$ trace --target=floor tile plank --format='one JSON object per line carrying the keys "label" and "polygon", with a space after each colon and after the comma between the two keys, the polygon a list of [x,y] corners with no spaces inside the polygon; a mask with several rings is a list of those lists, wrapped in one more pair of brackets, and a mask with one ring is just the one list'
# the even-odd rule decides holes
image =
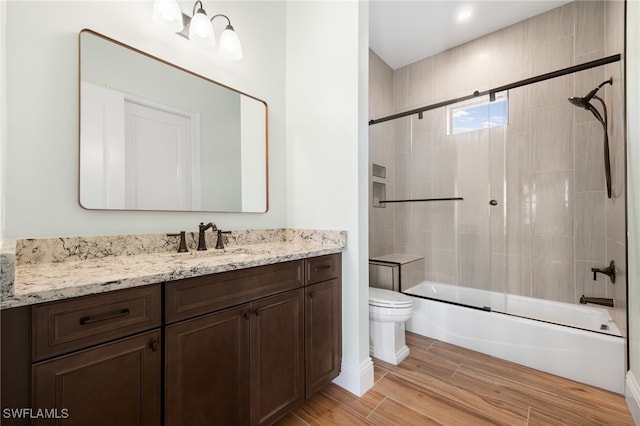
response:
{"label": "floor tile plank", "polygon": [[398,367],[374,358],[374,387],[360,398],[334,384],[330,384],[278,422],[279,426],[333,425],[392,425],[396,426],[431,425],[515,425],[538,426],[633,425],[633,421],[623,396],[453,345],[407,332],[407,344],[412,352]]}
{"label": "floor tile plank", "polygon": [[[612,408],[606,400],[594,399],[575,399],[569,389],[573,386],[584,389],[586,385],[582,385],[557,377],[547,383],[547,387],[533,386],[527,381],[519,382],[510,377],[487,372],[474,366],[462,366],[456,373],[455,383],[461,386],[466,386],[460,382],[465,379],[467,384],[471,380],[476,380],[479,386],[491,383],[493,387],[486,386],[485,390],[493,390],[502,394],[513,403],[517,401],[528,404],[533,407],[541,408],[548,412],[561,414],[564,419],[575,422],[586,421],[606,424],[610,421],[620,425],[629,424],[627,414],[629,410],[621,407]],[[609,393],[606,399],[624,399],[619,395]]]}
{"label": "floor tile plank", "polygon": [[366,394],[359,398],[348,391],[332,383],[320,391],[327,396],[339,402],[344,407],[363,417],[368,417],[379,404],[385,399],[384,395],[373,389],[369,390]]}
{"label": "floor tile plank", "polygon": [[278,421],[277,424],[279,426],[308,426],[309,424],[298,417],[294,412],[290,412]]}
{"label": "floor tile plank", "polygon": [[500,421],[487,414],[453,399],[448,398],[427,388],[422,387],[389,373],[376,385],[377,390],[389,398],[428,416],[433,419],[444,424],[451,425],[457,424],[464,425],[493,425],[497,424],[510,425],[509,422]]}
{"label": "floor tile plank", "polygon": [[303,404],[292,411],[301,419],[308,424],[313,424],[313,422],[322,417],[327,413],[337,408],[342,404],[336,400],[329,397],[322,392],[318,392]]}
{"label": "floor tile plank", "polygon": [[373,412],[369,417],[376,425],[383,426],[413,425],[430,426],[440,426],[442,424],[429,417],[399,403],[390,399],[385,399]]}
{"label": "floor tile plank", "polygon": [[316,425],[320,426],[325,425],[352,426],[356,426],[360,425],[367,426],[375,426],[375,423],[363,417],[358,415],[343,407],[341,406],[327,412],[310,422],[311,425]]}

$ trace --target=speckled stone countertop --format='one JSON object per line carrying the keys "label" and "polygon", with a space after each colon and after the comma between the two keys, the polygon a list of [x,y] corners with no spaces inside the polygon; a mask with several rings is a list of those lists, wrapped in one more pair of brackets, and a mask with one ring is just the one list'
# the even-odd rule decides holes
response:
{"label": "speckled stone countertop", "polygon": [[[235,231],[226,237],[226,248],[221,250],[195,251],[197,235],[187,233],[188,253],[177,253],[178,240],[164,235],[147,235],[80,238],[82,237],[33,240],[6,240],[1,247],[0,256],[2,268],[0,309],[39,303],[168,281],[341,252],[346,248],[346,231],[334,231],[278,229],[272,230]],[[207,236],[207,247],[215,247],[214,237]]]}

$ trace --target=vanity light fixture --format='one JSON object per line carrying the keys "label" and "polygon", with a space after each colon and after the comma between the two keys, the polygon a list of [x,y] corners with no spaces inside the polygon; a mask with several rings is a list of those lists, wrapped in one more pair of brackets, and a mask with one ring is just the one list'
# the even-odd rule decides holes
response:
{"label": "vanity light fixture", "polygon": [[155,21],[160,23],[164,27],[190,40],[196,45],[200,47],[212,49],[216,45],[215,35],[212,23],[215,18],[222,17],[227,20],[227,24],[220,37],[218,49],[220,55],[224,58],[230,60],[239,60],[243,57],[241,43],[228,17],[223,14],[217,14],[209,18],[204,8],[201,0],[197,0],[193,7],[192,18],[181,12],[177,0],[154,0],[153,16]]}

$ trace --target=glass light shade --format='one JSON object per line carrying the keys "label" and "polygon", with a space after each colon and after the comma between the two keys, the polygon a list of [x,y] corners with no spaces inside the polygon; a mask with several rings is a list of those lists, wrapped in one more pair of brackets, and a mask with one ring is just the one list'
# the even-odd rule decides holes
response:
{"label": "glass light shade", "polygon": [[219,52],[222,57],[229,60],[240,60],[243,56],[241,44],[239,38],[236,33],[230,25],[228,25],[221,35],[220,38]]}
{"label": "glass light shade", "polygon": [[189,39],[197,45],[204,48],[213,48],[215,44],[215,36],[212,24],[202,9],[195,13],[191,20],[189,30]]}
{"label": "glass light shade", "polygon": [[157,24],[170,31],[175,32],[179,32],[183,30],[183,22],[182,13],[176,0],[155,0],[153,7],[153,19]]}

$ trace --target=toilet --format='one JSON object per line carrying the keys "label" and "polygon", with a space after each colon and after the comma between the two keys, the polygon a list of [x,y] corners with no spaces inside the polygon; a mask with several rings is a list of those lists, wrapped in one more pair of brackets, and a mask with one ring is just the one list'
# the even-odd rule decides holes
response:
{"label": "toilet", "polygon": [[409,350],[405,342],[405,322],[411,317],[413,302],[411,298],[401,293],[386,289],[369,287],[370,346],[370,354],[374,357],[396,366],[409,355]]}

